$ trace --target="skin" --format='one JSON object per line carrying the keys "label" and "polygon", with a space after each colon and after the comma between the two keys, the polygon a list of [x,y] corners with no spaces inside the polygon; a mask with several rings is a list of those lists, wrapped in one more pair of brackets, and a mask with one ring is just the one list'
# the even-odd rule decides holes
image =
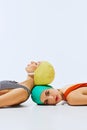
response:
{"label": "skin", "polygon": [[[68,86],[66,88],[62,88],[57,90],[58,89],[49,89],[42,92],[41,96],[41,100],[44,104],[49,105],[55,105],[61,101],[65,99],[63,99],[63,94],[68,88],[72,86],[72,85]],[[79,88],[75,90],[74,90],[68,94],[67,99],[67,101],[66,102],[70,105],[78,106],[78,105],[82,106],[80,105],[87,105],[87,87],[81,87],[83,88]]]}
{"label": "skin", "polygon": [[42,92],[41,96],[41,100],[44,104],[49,105],[55,105],[61,101],[62,99],[62,93],[56,89],[50,88],[52,89],[48,89]]}
{"label": "skin", "polygon": [[[22,88],[16,88],[18,89],[13,89],[7,90],[9,89],[4,90],[0,90],[0,107],[5,107],[17,105],[24,102],[24,100],[25,102],[28,96],[28,94],[26,90]],[[27,73],[27,75],[26,80],[22,81],[24,82],[18,83],[30,89],[31,91],[34,86],[34,76],[33,75],[29,75],[29,73],[34,72],[40,64],[40,62],[35,62],[33,61],[27,65],[25,69]]]}

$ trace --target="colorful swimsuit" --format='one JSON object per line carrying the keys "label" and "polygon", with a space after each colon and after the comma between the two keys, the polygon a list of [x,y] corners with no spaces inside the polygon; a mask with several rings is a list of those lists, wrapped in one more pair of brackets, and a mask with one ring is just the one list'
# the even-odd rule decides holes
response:
{"label": "colorful swimsuit", "polygon": [[[13,89],[22,88],[26,90],[28,94],[28,96],[29,98],[30,92],[30,90],[26,87],[22,85],[18,84],[19,83],[15,81],[3,80],[5,81],[0,81],[0,90],[11,89]],[[27,99],[28,99],[28,98],[27,98]]]}
{"label": "colorful swimsuit", "polygon": [[74,85],[67,89],[64,93],[64,100],[68,100],[66,99],[68,95],[68,94],[74,90],[79,88],[82,87],[87,87],[87,83],[81,83]]}

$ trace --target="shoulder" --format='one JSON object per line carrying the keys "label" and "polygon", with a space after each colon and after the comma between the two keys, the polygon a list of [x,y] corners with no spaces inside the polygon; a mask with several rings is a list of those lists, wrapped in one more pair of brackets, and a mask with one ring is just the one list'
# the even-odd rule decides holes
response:
{"label": "shoulder", "polygon": [[79,91],[74,91],[76,90],[72,91],[69,95],[68,93],[67,99],[67,103],[70,105],[87,105],[87,95],[85,95]]}
{"label": "shoulder", "polygon": [[69,88],[74,85],[76,84],[69,84],[64,86],[63,85],[63,89],[62,87],[61,89],[63,93]]}

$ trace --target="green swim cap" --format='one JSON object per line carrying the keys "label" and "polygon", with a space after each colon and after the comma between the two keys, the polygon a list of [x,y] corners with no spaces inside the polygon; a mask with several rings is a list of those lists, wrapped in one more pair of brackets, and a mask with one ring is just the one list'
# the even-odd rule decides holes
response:
{"label": "green swim cap", "polygon": [[40,104],[44,104],[40,99],[42,92],[45,90],[52,88],[52,86],[48,85],[37,85],[32,89],[31,94],[31,98],[35,103]]}

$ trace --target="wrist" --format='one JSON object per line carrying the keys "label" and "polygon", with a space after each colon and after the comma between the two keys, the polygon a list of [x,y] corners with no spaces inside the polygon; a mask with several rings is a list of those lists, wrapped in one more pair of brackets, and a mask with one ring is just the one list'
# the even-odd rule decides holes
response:
{"label": "wrist", "polygon": [[34,81],[34,75],[27,75],[27,79],[30,79]]}

